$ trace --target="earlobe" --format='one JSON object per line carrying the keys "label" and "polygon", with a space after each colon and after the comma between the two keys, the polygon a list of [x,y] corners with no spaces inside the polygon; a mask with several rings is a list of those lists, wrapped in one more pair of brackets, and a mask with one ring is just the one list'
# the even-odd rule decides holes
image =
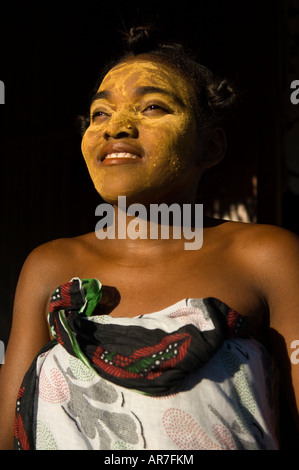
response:
{"label": "earlobe", "polygon": [[204,150],[203,152],[202,163],[205,168],[208,168],[217,165],[224,157],[226,152],[227,146],[227,141],[225,132],[222,128],[219,127],[215,128],[206,129],[205,134]]}

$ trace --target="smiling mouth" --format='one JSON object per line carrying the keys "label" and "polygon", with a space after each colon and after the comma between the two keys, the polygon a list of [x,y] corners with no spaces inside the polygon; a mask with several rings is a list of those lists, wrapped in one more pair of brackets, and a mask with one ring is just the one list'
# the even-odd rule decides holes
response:
{"label": "smiling mouth", "polygon": [[113,164],[128,163],[136,161],[141,159],[142,158],[134,154],[126,152],[114,152],[116,153],[111,153],[106,155],[102,161],[103,164]]}

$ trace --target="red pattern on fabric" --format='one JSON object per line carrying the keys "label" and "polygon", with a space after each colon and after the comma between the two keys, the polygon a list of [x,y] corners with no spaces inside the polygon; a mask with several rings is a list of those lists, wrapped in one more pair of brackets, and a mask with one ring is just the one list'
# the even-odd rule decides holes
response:
{"label": "red pattern on fabric", "polygon": [[21,387],[23,388],[20,388],[17,396],[17,400],[20,400],[18,399],[22,398],[23,395],[25,390],[25,386]]}
{"label": "red pattern on fabric", "polygon": [[231,434],[227,428],[225,428],[225,426],[221,424],[214,424],[212,427],[213,433],[217,440],[220,444],[222,449],[225,450],[237,450],[237,447],[233,438]]}
{"label": "red pattern on fabric", "polygon": [[169,437],[176,445],[179,449],[190,450],[221,450],[221,447],[210,439],[200,426],[192,417],[190,414],[182,410],[175,408],[171,408],[166,410],[163,416],[163,425]]}
{"label": "red pattern on fabric", "polygon": [[17,413],[14,422],[14,434],[15,438],[19,441],[22,450],[31,450],[27,436],[24,427],[23,421],[21,416],[20,413]]}
{"label": "red pattern on fabric", "polygon": [[[162,339],[160,343],[155,345],[142,348],[136,351],[130,356],[128,357],[117,354],[114,356],[112,361],[108,361],[100,357],[104,354],[104,349],[100,346],[95,350],[92,361],[105,372],[116,377],[135,379],[140,377],[140,373],[126,370],[122,367],[127,367],[147,357],[158,353],[166,348],[171,344],[179,341],[183,343],[177,346],[177,354],[173,357],[160,363],[157,371],[151,371],[145,375],[147,379],[152,380],[162,374],[161,370],[173,367],[183,359],[186,354],[191,341],[191,336],[186,333],[171,334]],[[158,355],[156,359],[160,359]]]}
{"label": "red pattern on fabric", "polygon": [[66,401],[69,397],[69,392],[67,384],[62,373],[56,368],[52,368],[49,372],[49,378],[45,372],[43,368],[41,371],[39,381],[39,396],[45,401],[51,403],[62,403]]}
{"label": "red pattern on fabric", "polygon": [[191,450],[236,450],[237,447],[231,434],[227,428],[221,424],[214,424],[212,427],[212,432],[216,440],[212,439],[208,435],[191,415],[185,411],[177,408],[170,408],[163,414],[163,425],[169,437],[180,449]]}
{"label": "red pattern on fabric", "polygon": [[[171,343],[184,340],[183,344],[179,346],[180,361],[186,353],[187,348],[190,344],[191,340],[191,336],[186,333],[180,333],[174,334],[164,337],[159,344],[147,347],[142,348],[136,351],[130,358],[132,358],[132,362],[149,355],[156,354],[160,351],[168,347]],[[175,359],[177,363],[177,358],[175,358]]]}
{"label": "red pattern on fabric", "polygon": [[[106,363],[99,357],[95,357],[94,355],[93,360],[93,362],[105,372],[115,377],[126,379],[136,379],[140,377],[140,375],[136,373],[130,372],[113,365],[113,364]],[[99,353],[100,356],[103,351],[103,349],[99,347],[96,351],[95,354]],[[158,375],[161,375],[161,371],[160,374]]]}
{"label": "red pattern on fabric", "polygon": [[63,346],[64,346],[64,342],[60,334],[60,323],[59,323],[57,318],[54,318],[54,322],[55,328],[54,326],[55,333],[55,337],[60,345]]}
{"label": "red pattern on fabric", "polygon": [[231,309],[230,309],[227,315],[227,321],[229,330],[229,334],[230,336],[234,334],[236,326],[238,322],[240,315],[235,310]]}
{"label": "red pattern on fabric", "polygon": [[53,300],[53,295],[50,305],[49,311],[52,312],[61,308],[71,307],[72,306],[71,301],[70,288],[73,283],[72,282],[68,282],[68,283],[62,285],[59,290],[59,294],[62,295],[60,299]]}

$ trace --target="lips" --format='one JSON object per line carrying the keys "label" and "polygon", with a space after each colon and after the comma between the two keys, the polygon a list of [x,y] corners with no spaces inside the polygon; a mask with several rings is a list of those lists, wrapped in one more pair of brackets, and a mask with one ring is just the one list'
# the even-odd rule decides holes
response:
{"label": "lips", "polygon": [[139,160],[140,160],[140,157],[134,154],[121,152],[122,153],[114,153],[106,155],[106,156],[102,162],[102,165],[116,165],[121,164],[134,163]]}
{"label": "lips", "polygon": [[134,159],[141,158],[133,154],[129,153],[122,152],[120,153],[114,153],[106,155],[105,160],[110,159]]}
{"label": "lips", "polygon": [[139,147],[130,145],[131,144],[124,143],[118,142],[120,143],[109,144],[104,147],[100,153],[99,159],[100,163],[104,165],[108,165],[124,163],[133,163],[141,159],[143,155],[141,150]]}

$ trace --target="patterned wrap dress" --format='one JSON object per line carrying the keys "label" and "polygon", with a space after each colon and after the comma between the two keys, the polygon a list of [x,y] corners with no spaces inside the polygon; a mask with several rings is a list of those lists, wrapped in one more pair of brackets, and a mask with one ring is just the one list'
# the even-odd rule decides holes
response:
{"label": "patterned wrap dress", "polygon": [[56,289],[52,296],[48,319],[54,339],[40,351],[24,378],[17,398],[15,421],[15,449],[68,450],[271,450],[279,448],[276,436],[276,410],[274,392],[276,372],[269,354],[262,344],[255,340],[247,320],[216,298],[186,299],[160,311],[131,318],[96,314],[101,301],[102,287],[98,279],[74,279]]}

